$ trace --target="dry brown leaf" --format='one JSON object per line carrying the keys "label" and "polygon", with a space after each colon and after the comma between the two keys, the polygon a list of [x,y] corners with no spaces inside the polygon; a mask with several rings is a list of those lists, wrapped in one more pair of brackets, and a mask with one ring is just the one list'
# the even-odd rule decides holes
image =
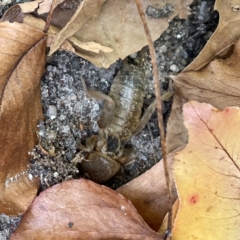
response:
{"label": "dry brown leaf", "polygon": [[179,147],[184,146],[187,142],[188,137],[187,135],[187,131],[183,123],[182,110],[183,104],[187,102],[188,101],[178,94],[178,93],[175,88],[175,90],[170,116],[168,120],[167,126],[166,145],[167,153],[169,153],[173,151]]}
{"label": "dry brown leaf", "polygon": [[78,30],[82,28],[85,23],[89,21],[94,21],[94,19],[98,16],[100,11],[103,4],[107,0],[101,0],[97,1],[93,0],[84,0],[80,5],[70,20],[65,26],[56,36],[54,40],[50,49],[49,55],[50,55],[57,50],[64,41],[75,34]]}
{"label": "dry brown leaf", "polygon": [[[100,10],[100,5],[93,4],[94,0],[85,0],[81,9],[80,7],[66,26],[58,35],[51,48],[51,53],[57,50],[62,42],[73,35],[80,41],[85,43],[92,42],[100,44],[102,46],[112,48],[112,52],[105,53],[101,51],[99,54],[95,54],[82,49],[80,46],[74,45],[77,54],[87,59],[99,67],[108,67],[113,63],[120,58],[123,59],[127,56],[139,50],[147,44],[146,38],[143,29],[134,1],[126,1],[110,0],[106,1],[102,0],[101,3],[104,4]],[[167,17],[163,18],[154,18],[148,17],[147,19],[153,40],[156,40],[168,26],[169,20],[179,14],[180,17],[186,17],[189,13],[187,7],[193,0],[186,0],[182,1],[176,0],[172,0],[167,2],[172,5],[175,11]],[[149,5],[160,8],[166,5],[166,3],[158,0],[149,0],[142,3],[145,11]]]}
{"label": "dry brown leaf", "polygon": [[[72,46],[77,46],[84,50],[95,53],[99,53],[100,51],[105,52],[111,52],[112,50],[111,48],[105,47],[93,42],[85,43],[81,42],[75,38],[74,37],[70,37],[70,38],[62,43],[59,49],[62,50],[70,51],[75,53],[75,48]],[[45,26],[45,22],[42,19],[36,18],[29,14],[25,14],[23,22],[25,23],[42,31],[43,31]],[[47,44],[48,47],[50,47],[55,36],[60,30],[54,26],[50,26],[48,33]]]}
{"label": "dry brown leaf", "polygon": [[73,46],[76,46],[80,48],[89,52],[98,53],[100,53],[100,51],[107,53],[109,53],[113,51],[114,50],[108,47],[104,46],[103,46],[97,43],[93,42],[89,42],[85,43],[80,41],[73,37],[70,37],[69,40],[70,44],[71,42]]}
{"label": "dry brown leaf", "polygon": [[[105,52],[107,53],[112,51],[112,49],[107,47],[101,46],[100,44],[92,42],[87,43],[81,42],[75,38],[71,37],[67,40],[69,41],[64,41],[61,45],[59,49],[62,50],[70,51],[74,53],[75,53],[75,48],[72,46],[77,46],[86,51],[92,52],[95,53],[99,53],[100,51]],[[33,27],[42,31],[43,31],[45,26],[45,22],[42,19],[34,17],[30,14],[26,14],[22,15],[18,13],[22,11],[21,10],[20,6],[22,7],[21,3],[20,5],[16,5],[6,12],[5,16],[4,14],[4,19],[7,18],[9,19],[9,14],[13,15],[12,21],[23,22]],[[48,29],[47,47],[50,47],[54,38],[59,31],[61,30],[51,25],[49,31]],[[19,18],[18,14],[20,15],[21,19],[20,21]],[[26,4],[28,3],[30,2],[26,2]]]}
{"label": "dry brown leaf", "polygon": [[[7,19],[12,22],[14,21],[21,22],[23,21],[24,17],[29,15],[26,13],[34,13],[34,15],[39,16],[41,17],[39,18],[35,18],[39,20],[40,24],[42,24],[40,20],[47,17],[47,14],[52,3],[52,0],[34,0],[36,1],[21,3],[23,4],[17,4],[8,9],[4,14],[1,20],[4,21]],[[77,9],[78,5],[78,2],[72,2],[72,0],[56,0],[56,4],[54,8],[54,14],[51,19],[54,26],[58,28],[63,28],[70,19],[74,13]],[[43,30],[42,26],[40,26],[36,25],[36,21],[32,16],[33,23],[28,23],[28,25],[36,27],[38,29]],[[61,30],[59,30],[55,32],[59,32]],[[44,25],[45,27],[45,22]]]}
{"label": "dry brown leaf", "polygon": [[112,190],[104,186],[99,185],[87,180],[82,179],[64,182],[54,186],[41,193],[34,201],[32,205],[23,218],[16,232],[11,235],[11,240],[23,239],[26,240],[34,239],[41,240],[71,240],[76,239],[81,240],[92,239],[131,239],[138,240],[162,239],[161,235],[151,230],[137,212],[129,200]]}
{"label": "dry brown leaf", "polygon": [[[47,13],[51,10],[50,9],[52,2],[52,0],[37,0],[29,2],[25,2],[21,4],[19,4],[19,5],[23,13],[27,13],[34,12],[37,8],[37,13],[40,15],[46,13]],[[65,0],[56,0],[54,9],[55,8]]]}
{"label": "dry brown leaf", "polygon": [[[203,69],[199,71],[194,71],[184,72],[179,74],[173,78],[176,91],[174,98],[190,100],[195,100],[195,101],[208,103],[219,109],[223,109],[228,106],[240,106],[240,71],[239,73],[240,65],[240,40],[238,40],[234,47],[233,53],[228,59],[216,59],[211,62]],[[182,143],[187,143],[187,135],[186,128],[183,127],[182,112],[180,111],[174,112],[172,110],[167,129],[168,135],[167,142],[170,146],[178,146]],[[174,108],[181,109],[182,103],[178,100],[174,101],[175,103]],[[180,126],[178,129],[178,134],[175,134],[176,129],[172,126]],[[173,150],[173,147],[172,147],[168,150]]]}
{"label": "dry brown leaf", "polygon": [[[17,6],[20,6],[22,12],[25,13],[34,12],[36,8],[37,9],[39,7],[40,3],[44,2],[44,0],[34,0],[36,1],[27,2],[23,3]],[[49,1],[47,2],[51,4],[51,1]],[[48,10],[49,12],[50,7]]]}
{"label": "dry brown leaf", "polygon": [[[136,8],[134,0],[129,1],[107,0],[96,1],[94,0],[84,0],[76,11],[76,5],[71,9],[64,9],[64,4],[69,0],[65,0],[64,2],[56,7],[53,14],[51,24],[58,29],[62,29],[57,35],[52,43],[50,54],[57,50],[65,40],[69,40],[75,49],[74,52],[80,56],[90,61],[99,67],[103,67],[107,68],[119,58],[123,59],[127,56],[139,50],[147,44],[146,38],[144,33],[142,24]],[[168,26],[170,20],[177,15],[181,18],[186,18],[190,12],[188,6],[193,0],[171,0],[167,2],[174,8],[174,12],[170,12],[167,16],[160,18],[147,17],[148,25],[150,29],[153,40],[156,40]],[[165,1],[153,0],[146,0],[143,4],[145,12],[148,6],[152,6],[160,9],[166,5]],[[46,4],[52,0],[45,0],[42,4]]]}
{"label": "dry brown leaf", "polygon": [[0,18],[0,22],[8,21],[11,22],[17,22],[22,23],[24,18],[24,13],[22,13],[22,11],[19,5],[15,5],[13,6],[5,12],[1,19]]}
{"label": "dry brown leaf", "polygon": [[[163,166],[163,161],[161,161],[158,163],[148,171],[137,178],[119,188],[116,191],[120,193],[132,202],[140,214],[150,227],[157,232],[162,223],[163,219],[168,211],[168,199],[166,183]],[[179,149],[174,152],[168,155],[168,161],[170,172],[171,173],[172,158],[177,151],[181,151]],[[172,180],[173,196],[173,201],[175,201],[177,197],[173,181]]]}
{"label": "dry brown leaf", "polygon": [[240,35],[240,30],[239,26],[240,22],[240,11],[234,11],[234,5],[238,5],[240,4],[239,0],[232,1],[226,0],[217,0],[215,4],[214,9],[218,11],[220,15],[219,23],[217,28],[203,49],[195,60],[188,66],[183,70],[186,71],[199,70],[209,63],[213,59],[217,56],[221,55],[225,55],[233,44],[239,39]]}
{"label": "dry brown leaf", "polygon": [[[39,5],[39,10],[38,8],[37,13],[41,15],[41,14],[48,13],[50,9],[52,4],[52,0],[51,1],[47,0],[42,1]],[[55,8],[60,4],[65,1],[63,0],[56,0],[55,4]]]}
{"label": "dry brown leaf", "polygon": [[46,37],[44,33],[25,24],[4,22],[0,22],[0,30],[1,34],[0,43],[0,60],[1,62],[0,75],[0,163],[1,167],[0,172],[0,212],[3,213],[15,215],[25,212],[35,196],[37,191],[37,187],[36,180],[27,174],[27,167],[30,158],[28,152],[33,148],[36,141],[36,129],[39,119],[43,117],[42,112],[40,96],[40,79],[44,70],[45,59]]}

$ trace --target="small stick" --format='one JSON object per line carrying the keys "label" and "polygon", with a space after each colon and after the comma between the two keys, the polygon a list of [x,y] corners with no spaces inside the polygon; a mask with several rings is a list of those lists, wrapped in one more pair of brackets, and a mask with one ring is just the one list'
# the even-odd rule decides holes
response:
{"label": "small stick", "polygon": [[167,161],[166,144],[165,132],[162,110],[162,105],[160,87],[158,72],[158,69],[156,59],[156,55],[155,51],[148,26],[145,17],[142,6],[139,0],[135,0],[136,5],[140,16],[142,21],[146,36],[149,47],[152,65],[153,65],[153,72],[154,86],[157,103],[157,107],[158,125],[160,130],[161,144],[162,153],[163,157],[164,171],[165,173],[166,183],[168,190],[169,205],[168,230],[166,234],[165,239],[169,238],[170,240],[171,238],[172,222],[172,191],[168,169]]}
{"label": "small stick", "polygon": [[46,21],[45,26],[43,32],[46,33],[47,33],[50,27],[51,19],[52,19],[52,15],[56,5],[56,0],[52,0],[51,8],[50,8]]}

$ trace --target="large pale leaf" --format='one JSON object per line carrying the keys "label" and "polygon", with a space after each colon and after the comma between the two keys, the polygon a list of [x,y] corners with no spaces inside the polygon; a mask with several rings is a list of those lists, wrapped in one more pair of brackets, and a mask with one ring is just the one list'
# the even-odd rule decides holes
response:
{"label": "large pale leaf", "polygon": [[[194,100],[201,102],[209,103],[215,107],[222,109],[228,106],[240,106],[240,41],[237,41],[234,47],[233,53],[228,59],[217,59],[210,62],[206,67],[199,71],[194,71],[184,72],[179,74],[173,78],[175,87],[176,94],[173,107],[173,111],[171,113],[167,130],[168,134],[167,138],[168,150],[171,151],[187,142],[187,133],[183,123],[181,114],[182,105],[182,101]],[[178,131],[176,135],[176,126],[177,126]]]}
{"label": "large pale leaf", "polygon": [[[67,40],[73,45],[72,51],[82,57],[87,59],[99,67],[108,67],[113,63],[120,58],[123,59],[127,56],[143,48],[147,43],[141,20],[136,7],[134,0],[125,0],[121,1],[115,0],[103,0],[99,1],[91,0],[83,0],[80,5],[74,4],[72,9],[65,9],[63,5],[68,5],[67,0],[57,6],[53,13],[51,24],[55,27],[54,33],[57,36],[53,39],[51,34],[50,54],[57,50]],[[158,19],[147,15],[147,21],[151,34],[153,40],[156,40],[168,26],[171,19],[177,15],[181,18],[186,18],[189,13],[188,6],[193,0],[169,0],[168,2],[156,0],[148,0],[142,2],[145,13],[149,6],[154,7],[156,12],[159,12],[160,17]],[[49,4],[52,0],[37,0],[33,3],[25,3],[21,5],[23,17],[25,12],[31,12],[39,6],[38,12],[42,12],[47,11]],[[29,22],[27,23],[39,29],[39,24],[34,21],[34,25]],[[11,8],[7,13],[13,15],[19,14],[19,12],[11,12]]]}
{"label": "large pale leaf", "polygon": [[42,118],[42,111],[40,97],[40,79],[43,72],[45,61],[46,38],[44,33],[38,30],[24,24],[4,22],[0,22],[0,30],[1,34],[0,43],[0,59],[1,63],[0,72],[0,166],[0,212],[8,214],[19,214],[25,212],[35,196],[37,191],[37,186],[36,181],[27,174],[27,167],[30,157],[28,153],[34,146],[36,142],[36,127],[40,118]]}
{"label": "large pale leaf", "polygon": [[208,104],[192,101],[184,105],[183,113],[185,125],[188,130],[189,138],[187,147],[182,151],[176,154],[173,165],[174,171],[174,176],[179,196],[180,206],[174,226],[173,235],[173,240],[191,239],[206,240],[221,239],[228,240],[239,239],[239,235],[240,217],[239,213],[240,205],[240,197],[239,193],[240,185],[240,150],[239,146],[240,140],[240,109],[236,107],[229,107],[221,111]]}
{"label": "large pale leaf", "polygon": [[[58,33],[51,47],[51,53],[57,50],[63,41],[74,35],[75,38],[79,41],[87,43],[93,42],[112,49],[111,53],[102,51],[98,54],[85,51],[78,47],[78,45],[73,43],[76,53],[92,62],[99,67],[108,67],[113,63],[120,58],[123,59],[130,54],[139,50],[147,44],[147,42],[143,28],[134,0],[129,1],[125,0],[121,1],[117,0],[107,0],[98,1],[99,9],[96,9],[97,5],[94,0],[84,0],[82,8],[81,5],[67,25]],[[186,0],[182,1],[176,0],[172,0],[167,2],[174,7],[174,12],[163,18],[157,18],[147,17],[147,21],[153,40],[156,40],[168,26],[169,20],[178,15],[182,18],[186,17],[189,12],[187,7],[193,0]],[[144,12],[150,6],[156,7],[159,9],[165,6],[166,2],[155,0],[142,1]],[[104,3],[102,7],[100,3]]]}
{"label": "large pale leaf", "polygon": [[81,179],[66,182],[54,186],[41,193],[34,201],[32,205],[23,218],[17,231],[11,236],[11,240],[21,239],[28,240],[32,239],[43,240],[66,240],[107,239],[134,239],[138,240],[163,239],[159,234],[151,230],[139,215],[133,206],[130,201],[114,191],[106,187],[99,185],[87,180]]}
{"label": "large pale leaf", "polygon": [[183,70],[186,71],[195,70],[199,70],[211,61],[215,57],[224,54],[224,55],[229,51],[231,46],[239,39],[240,35],[240,30],[239,26],[240,22],[240,15],[239,6],[240,3],[239,0],[216,0],[214,8],[216,10],[219,12],[220,18],[219,23],[217,28],[203,49],[195,60],[188,66]]}

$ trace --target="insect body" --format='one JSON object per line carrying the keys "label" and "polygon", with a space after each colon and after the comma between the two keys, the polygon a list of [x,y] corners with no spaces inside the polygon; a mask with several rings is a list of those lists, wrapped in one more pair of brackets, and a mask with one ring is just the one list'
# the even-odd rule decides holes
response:
{"label": "insect body", "polygon": [[[97,91],[87,89],[87,88],[83,79],[82,80],[85,91],[88,96],[104,101],[104,105],[103,110],[98,121],[99,131],[99,135],[95,135],[88,139],[85,147],[79,148],[84,151],[88,151],[89,153],[87,160],[82,162],[83,169],[87,172],[94,181],[99,182],[103,182],[115,175],[120,168],[118,162],[123,163],[122,160],[129,161],[125,156],[127,151],[124,147],[126,141],[133,135],[141,131],[149,120],[156,107],[156,103],[155,102],[149,106],[142,118],[141,117],[144,97],[145,83],[144,75],[141,67],[133,65],[125,64],[122,69],[115,78],[108,95],[102,93]],[[109,165],[113,166],[112,167],[109,172]],[[97,169],[102,169],[99,174]],[[106,169],[104,174],[104,164]],[[108,168],[106,166],[108,162]]]}
{"label": "insect body", "polygon": [[104,116],[105,112],[101,115],[98,121],[99,128],[106,129],[110,132],[117,134],[121,140],[127,140],[132,134],[138,123],[141,116],[143,103],[145,83],[145,80],[142,71],[139,70],[139,68],[133,65],[128,65],[123,67],[123,68],[115,78],[108,95],[113,101],[114,104],[112,108],[112,112],[110,112],[107,121],[105,121],[106,116]]}

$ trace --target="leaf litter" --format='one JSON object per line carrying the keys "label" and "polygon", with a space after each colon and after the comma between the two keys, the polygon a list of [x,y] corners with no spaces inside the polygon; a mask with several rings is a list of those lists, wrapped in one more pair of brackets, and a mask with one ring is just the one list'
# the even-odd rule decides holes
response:
{"label": "leaf litter", "polygon": [[[167,130],[168,128],[168,145],[169,151],[173,150],[175,147],[179,147],[186,144],[187,140],[187,131],[183,124],[182,112],[181,110],[184,102],[191,100],[208,103],[220,109],[222,109],[228,106],[240,106],[239,91],[240,84],[239,79],[239,64],[240,44],[239,40],[235,43],[232,55],[225,59],[216,59],[210,62],[206,67],[199,71],[188,71],[180,73],[177,77],[173,77],[175,84],[176,93],[173,102],[173,108],[179,110],[174,112],[172,110],[169,120]],[[174,131],[178,125],[178,132]],[[178,100],[180,97],[182,100]]]}
{"label": "leaf litter", "polygon": [[[97,132],[96,120],[101,110],[101,106],[99,102],[86,98],[79,80],[81,74],[89,85],[93,88],[106,93],[108,92],[113,79],[120,67],[119,63],[113,64],[109,70],[99,69],[84,60],[69,53],[59,52],[53,55],[52,60],[47,66],[47,70],[42,83],[42,98],[46,122],[44,126],[47,134],[48,150],[54,146],[56,151],[66,156],[66,164],[74,158],[77,152],[77,147],[80,139],[86,140],[91,135]],[[170,31],[166,31],[160,39],[156,43],[157,54],[159,59],[159,65],[163,73],[164,78],[161,79],[163,83],[163,89],[166,90],[170,87],[168,83],[169,79],[168,76],[171,66],[177,63],[179,69],[183,69],[185,64],[190,61],[192,56],[190,51],[193,41],[198,42],[198,46],[203,46],[205,39],[202,43],[197,35],[195,40],[191,38],[186,42],[188,31],[191,30],[195,35],[200,32],[195,26],[189,25],[191,21],[175,20],[170,26]],[[122,184],[137,176],[148,169],[157,161],[161,159],[161,153],[158,149],[160,139],[157,127],[157,120],[155,114],[150,121],[149,125],[153,136],[153,144],[149,141],[151,137],[147,128],[139,135],[132,138],[131,143],[137,151],[137,161],[127,166],[124,171],[110,181],[107,185],[116,188]],[[150,63],[146,61],[146,68],[145,72],[147,80],[145,107],[150,104],[154,96],[150,70],[151,68]],[[45,167],[42,179],[46,179],[48,184],[42,180],[42,187],[45,188],[52,185],[57,181],[53,175],[56,170]],[[57,118],[51,119],[48,114],[49,106],[55,106],[57,110]],[[215,14],[211,15],[208,7],[206,6],[206,19],[211,22],[216,16]],[[192,21],[198,19],[199,13],[199,9],[193,5],[195,13],[192,17]],[[164,111],[167,117],[170,104],[167,101]],[[174,36],[171,41],[175,48],[169,45],[169,38],[170,34]],[[34,158],[33,162],[41,165],[41,156],[39,160]],[[84,127],[84,131],[80,130],[79,121]],[[181,56],[185,56],[185,62],[180,62]],[[200,27],[204,29],[205,24],[202,20]],[[199,33],[206,34],[207,29]],[[67,177],[63,176],[62,181]],[[208,37],[211,33],[207,32]],[[59,173],[59,181],[61,181]]]}
{"label": "leaf litter", "polygon": [[[208,37],[212,32],[207,30],[199,31],[195,26],[191,26],[188,30],[186,30],[189,26],[189,20],[182,24],[180,20],[176,20],[172,23],[170,23],[170,31],[165,32],[156,45],[159,58],[160,58],[160,68],[164,71],[163,88],[168,89],[168,80],[167,76],[170,71],[177,72],[184,68],[185,65],[193,58],[193,54],[197,54],[196,50],[192,51],[193,47],[197,49],[202,46]],[[193,18],[197,19],[200,24],[200,29],[204,29],[204,26],[208,26],[213,23],[212,18],[214,15],[210,14],[209,6],[204,8],[200,8],[205,10],[200,14],[198,2],[197,0],[194,6],[193,3],[193,11],[195,14]],[[92,68],[89,73],[91,81],[93,81],[93,87],[103,87],[103,91],[107,92],[109,87],[108,79],[104,76],[104,80],[102,86],[98,86],[97,82],[99,78],[93,77],[97,68],[93,67]],[[142,147],[143,151],[139,156],[143,159],[142,164],[143,167],[137,168],[135,174],[137,175],[146,168],[146,160],[149,158],[143,155],[144,151],[144,146],[147,146],[141,141],[138,143],[137,137],[135,141],[139,144],[138,147]],[[198,40],[190,39],[188,43],[186,41],[189,29],[191,29],[193,35],[197,32],[201,35],[206,35],[206,39],[202,38],[203,42],[200,41],[199,35],[195,37]],[[56,53],[56,57],[54,61],[50,64],[53,68],[56,67],[56,63],[59,56],[70,58],[75,58],[73,55],[65,53]],[[155,127],[157,124],[154,116],[150,123],[154,138],[158,135]],[[147,95],[151,97],[146,99],[146,104],[148,104],[152,97],[152,88],[149,79],[149,83],[147,89]],[[148,130],[146,130],[141,134],[140,138],[145,139],[147,144],[149,141]],[[69,73],[68,68],[70,64],[67,60],[66,66],[62,63],[59,65],[63,65],[61,72]],[[120,181],[115,179],[111,185],[116,188],[122,181],[120,177]],[[175,48],[169,44],[169,38],[172,34],[175,37],[171,39],[173,45],[175,44]],[[199,21],[198,17],[202,14],[204,15],[204,21]],[[180,62],[178,57],[174,59],[174,56],[181,56],[186,56],[180,59],[186,60]],[[54,173],[51,169],[51,167],[46,167],[45,170]],[[94,111],[99,111],[97,106],[95,103],[91,106],[95,106]],[[194,45],[190,43],[195,41],[200,43]],[[157,148],[159,145],[159,139],[156,143]],[[48,107],[46,107],[45,115],[47,115],[47,111]],[[60,141],[61,142],[63,138],[59,137]],[[130,174],[134,173],[131,169]],[[160,154],[157,158],[160,159]],[[64,179],[59,179],[60,182]],[[70,77],[70,83],[72,80]],[[204,22],[207,18],[208,20]],[[53,101],[53,106],[55,103]],[[146,73],[149,75],[149,72]],[[127,177],[125,181],[128,179]],[[177,46],[182,45],[179,47]]]}

